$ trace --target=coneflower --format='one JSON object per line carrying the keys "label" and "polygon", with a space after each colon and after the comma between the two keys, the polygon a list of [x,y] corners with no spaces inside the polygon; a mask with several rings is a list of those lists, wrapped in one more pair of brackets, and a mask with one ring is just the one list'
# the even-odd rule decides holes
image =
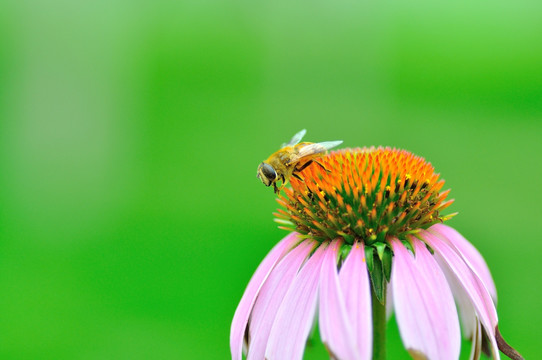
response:
{"label": "coneflower", "polygon": [[307,339],[317,319],[321,338],[333,359],[385,359],[386,308],[394,309],[403,344],[414,359],[459,359],[461,343],[460,317],[464,336],[472,341],[471,359],[478,359],[483,350],[494,359],[500,359],[499,349],[513,359],[523,359],[518,353],[506,344],[499,333],[496,306],[496,289],[488,267],[479,252],[454,229],[442,223],[450,217],[441,214],[454,200],[446,200],[450,190],[442,191],[444,183],[429,162],[406,151],[387,148],[364,148],[335,151],[318,159],[323,166],[309,166],[300,175],[302,180],[291,178],[291,187],[278,199],[282,207],[276,215],[283,228],[293,231],[274,247],[259,266],[248,285],[233,318],[230,343],[233,360],[241,360],[245,352],[247,359],[302,359]]}

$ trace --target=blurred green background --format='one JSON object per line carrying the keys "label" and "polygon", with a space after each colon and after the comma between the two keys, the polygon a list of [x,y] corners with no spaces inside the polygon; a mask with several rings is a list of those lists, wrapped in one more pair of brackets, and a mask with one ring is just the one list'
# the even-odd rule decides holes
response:
{"label": "blurred green background", "polygon": [[[308,128],[307,141],[343,140],[346,147],[381,145],[401,147],[428,158],[447,181],[459,215],[450,222],[482,252],[492,270],[499,293],[500,328],[506,339],[531,360],[542,356],[539,343],[541,312],[540,220],[542,215],[542,7],[541,2],[461,1],[451,5],[433,0],[382,4],[340,1],[250,3],[241,1],[6,1],[0,3],[0,359],[228,359],[230,324],[236,306],[253,271],[270,248],[286,234],[273,223],[274,193],[255,178],[256,165],[302,128]],[[406,358],[395,325],[390,326],[389,359]],[[322,345],[307,349],[306,359],[326,359]]]}

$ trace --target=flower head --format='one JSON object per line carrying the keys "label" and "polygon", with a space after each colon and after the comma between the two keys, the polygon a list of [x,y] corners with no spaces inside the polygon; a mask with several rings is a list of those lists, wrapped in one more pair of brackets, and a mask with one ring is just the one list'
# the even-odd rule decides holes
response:
{"label": "flower head", "polygon": [[278,200],[282,207],[276,215],[283,228],[293,231],[276,245],[257,269],[244,294],[234,316],[230,342],[233,359],[242,359],[243,343],[248,359],[302,359],[306,341],[317,317],[321,339],[334,359],[370,359],[381,351],[382,340],[377,327],[386,325],[384,306],[395,311],[401,337],[406,348],[416,359],[455,359],[459,357],[461,341],[460,318],[464,337],[472,340],[471,359],[477,359],[484,347],[494,359],[499,359],[499,349],[516,359],[522,358],[504,342],[497,329],[496,289],[488,268],[480,253],[454,229],[441,223],[450,218],[440,213],[453,202],[445,199],[450,191],[441,191],[444,184],[429,162],[406,151],[387,148],[365,148],[336,151],[319,158],[321,165],[307,167]]}

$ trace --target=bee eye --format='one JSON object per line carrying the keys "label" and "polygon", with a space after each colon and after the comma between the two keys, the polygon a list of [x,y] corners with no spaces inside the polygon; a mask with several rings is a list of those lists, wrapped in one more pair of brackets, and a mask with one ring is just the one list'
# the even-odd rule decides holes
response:
{"label": "bee eye", "polygon": [[275,180],[276,176],[276,173],[273,167],[270,165],[266,163],[262,163],[261,166],[260,164],[262,172],[266,178],[270,181],[271,181]]}

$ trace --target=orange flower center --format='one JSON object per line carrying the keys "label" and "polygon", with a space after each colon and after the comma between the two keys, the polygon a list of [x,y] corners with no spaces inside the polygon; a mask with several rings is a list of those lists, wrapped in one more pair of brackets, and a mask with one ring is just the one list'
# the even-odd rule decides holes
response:
{"label": "orange flower center", "polygon": [[277,221],[283,224],[283,228],[296,231],[316,240],[321,241],[342,237],[348,245],[357,240],[361,240],[368,245],[378,242],[385,242],[388,236],[394,236],[404,240],[406,235],[415,233],[449,217],[440,216],[440,212],[451,204],[454,200],[445,201],[449,191],[439,192],[445,183],[434,171],[433,166],[422,158],[403,150],[379,147],[379,148],[346,149],[332,152],[316,159],[325,169],[317,164],[312,164],[299,174],[303,181],[291,177],[292,189],[285,189],[285,195],[281,195],[277,201],[285,207],[276,213]]}

